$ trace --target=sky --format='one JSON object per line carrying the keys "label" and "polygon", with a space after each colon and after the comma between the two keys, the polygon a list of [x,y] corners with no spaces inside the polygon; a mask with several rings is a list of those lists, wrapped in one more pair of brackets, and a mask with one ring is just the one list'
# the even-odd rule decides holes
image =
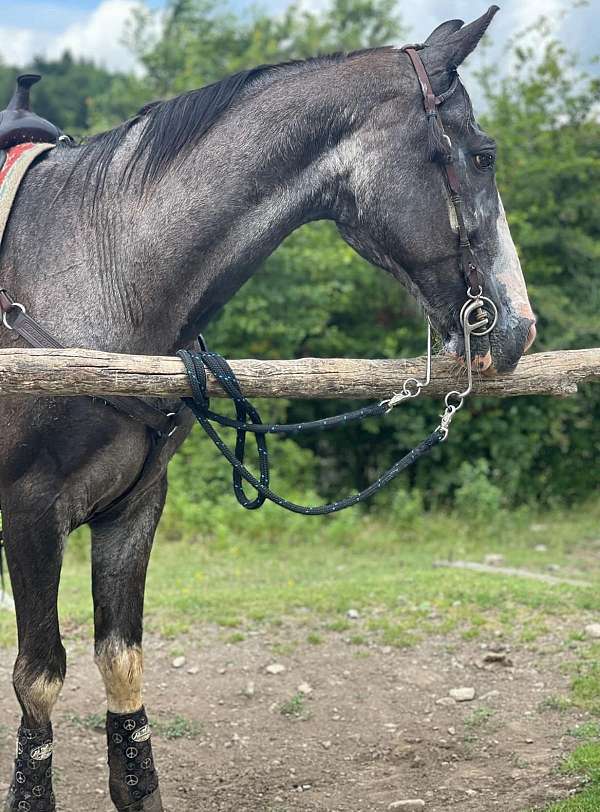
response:
{"label": "sky", "polygon": [[[0,60],[7,64],[25,65],[33,55],[57,57],[67,48],[76,56],[85,56],[110,69],[129,70],[135,67],[133,58],[122,43],[123,30],[138,0],[13,0],[0,0]],[[544,13],[553,20],[556,31],[569,46],[579,51],[585,63],[600,52],[600,0],[592,0],[561,18],[561,10],[572,4],[572,0],[500,0],[501,9],[490,28],[492,53],[500,53],[502,46],[511,35],[536,21]],[[423,40],[437,24],[447,19],[458,18],[469,21],[479,16],[489,5],[488,0],[399,0],[399,8],[413,41]],[[284,7],[286,0],[259,0],[259,6],[276,12]],[[240,11],[252,5],[248,0],[229,0],[232,7]],[[327,0],[303,0],[305,5],[316,9]],[[146,0],[149,5],[159,8],[165,0]],[[593,72],[600,72],[597,64]]]}

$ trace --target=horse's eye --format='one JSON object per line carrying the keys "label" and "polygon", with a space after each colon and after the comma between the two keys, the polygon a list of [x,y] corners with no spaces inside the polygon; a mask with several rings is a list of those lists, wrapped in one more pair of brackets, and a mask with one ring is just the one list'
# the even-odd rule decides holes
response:
{"label": "horse's eye", "polygon": [[489,170],[493,168],[495,164],[495,154],[491,152],[483,152],[474,155],[474,161],[477,169],[484,171]]}

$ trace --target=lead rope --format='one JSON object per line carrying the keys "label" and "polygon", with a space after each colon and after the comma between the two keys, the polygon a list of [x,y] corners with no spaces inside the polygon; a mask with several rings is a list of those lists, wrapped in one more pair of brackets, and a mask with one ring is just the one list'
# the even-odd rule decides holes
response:
{"label": "lead rope", "polygon": [[[238,502],[245,508],[250,510],[259,508],[268,500],[289,511],[305,515],[325,515],[339,511],[367,500],[432,449],[447,438],[451,422],[472,389],[472,373],[470,365],[470,337],[487,327],[488,320],[479,297],[472,294],[461,310],[461,319],[465,341],[465,356],[467,361],[467,387],[462,391],[451,391],[446,395],[444,412],[439,425],[426,439],[400,459],[364,490],[338,501],[317,506],[303,506],[290,501],[275,493],[269,486],[269,463],[266,434],[296,434],[327,430],[370,417],[385,415],[401,402],[417,397],[431,379],[431,327],[428,321],[428,348],[426,376],[424,380],[409,378],[404,382],[402,390],[377,404],[321,420],[291,424],[263,424],[257,411],[242,393],[235,374],[222,356],[204,349],[198,353],[180,349],[178,353],[185,366],[193,396],[182,400],[192,411],[205,432],[232,467],[234,493]],[[235,405],[237,420],[210,411],[207,391],[206,368],[212,373]],[[245,441],[247,431],[255,435],[259,457],[260,479],[256,478],[244,465]],[[231,450],[223,441],[211,422],[235,429],[237,434],[235,450]],[[243,481],[249,483],[257,492],[257,496],[250,501],[243,490]],[[470,323],[471,314],[476,314],[476,322]]]}

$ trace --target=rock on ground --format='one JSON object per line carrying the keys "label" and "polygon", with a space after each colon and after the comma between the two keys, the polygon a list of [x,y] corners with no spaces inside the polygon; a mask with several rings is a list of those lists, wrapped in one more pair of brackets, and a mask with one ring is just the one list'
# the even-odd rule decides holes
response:
{"label": "rock on ground", "polygon": [[286,670],[286,668],[283,664],[275,663],[266,667],[266,672],[272,675],[278,675],[284,673]]}
{"label": "rock on ground", "polygon": [[470,687],[462,687],[449,690],[449,696],[458,702],[472,701],[475,697],[476,693],[474,688]]}

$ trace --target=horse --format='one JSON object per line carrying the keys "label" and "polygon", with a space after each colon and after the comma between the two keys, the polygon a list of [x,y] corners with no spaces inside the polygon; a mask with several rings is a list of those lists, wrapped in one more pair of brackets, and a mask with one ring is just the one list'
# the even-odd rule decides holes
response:
{"label": "horse", "polygon": [[[451,354],[465,355],[459,316],[466,294],[457,245],[458,222],[444,175],[431,154],[431,128],[423,112],[423,89],[405,50],[383,47],[255,68],[165,101],[151,103],[123,124],[78,145],[61,144],[38,160],[25,178],[12,211],[0,258],[0,282],[65,346],[138,354],[168,355],[192,345],[196,334],[290,233],[311,220],[334,220],[343,239],[368,261],[392,274],[414,294]],[[192,427],[193,415],[178,412],[176,427],[153,454],[153,433],[143,423],[104,403],[85,397],[51,398],[7,397],[0,400],[0,491],[7,558],[16,611],[18,646],[12,681],[22,712],[14,771],[5,811],[53,812],[51,715],[65,678],[66,660],[59,627],[57,598],[65,538],[86,522],[91,529],[95,656],[106,690],[110,796],[117,810],[163,810],[142,691],[142,642],[145,577],[153,540],[165,501],[167,464]],[[437,27],[418,50],[435,94],[447,94],[442,109],[446,144],[461,185],[462,212],[472,249],[484,274],[485,292],[497,308],[498,322],[490,334],[474,338],[467,364],[478,370],[513,368],[535,336],[535,320],[495,180],[495,142],[477,125],[466,89],[457,78],[457,69],[476,47],[498,8],[493,7],[469,25],[453,19]],[[0,347],[9,348],[21,344],[16,333],[0,329]]]}

